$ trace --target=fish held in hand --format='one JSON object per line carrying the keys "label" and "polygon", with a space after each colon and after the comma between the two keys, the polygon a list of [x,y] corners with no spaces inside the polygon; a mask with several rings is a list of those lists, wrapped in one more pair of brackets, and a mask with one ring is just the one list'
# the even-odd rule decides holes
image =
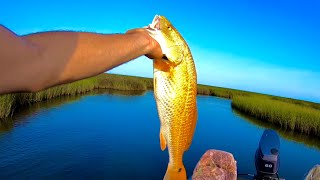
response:
{"label": "fish held in hand", "polygon": [[169,161],[164,179],[169,180],[186,180],[187,178],[186,172],[183,161],[183,153],[188,150],[192,142],[197,122],[197,104],[196,100],[197,90],[197,76],[195,64],[189,47],[184,39],[175,27],[171,24],[169,20],[163,16],[156,15],[154,18],[152,23],[146,28],[151,36],[159,43],[163,53],[163,59],[154,59],[153,63],[154,69],[154,95],[156,102],[160,123],[160,146],[163,151],[168,147]]}

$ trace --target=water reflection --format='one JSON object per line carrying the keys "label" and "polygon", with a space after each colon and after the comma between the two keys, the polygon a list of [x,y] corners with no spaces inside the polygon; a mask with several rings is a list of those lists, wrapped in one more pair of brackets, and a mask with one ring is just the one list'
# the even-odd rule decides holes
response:
{"label": "water reflection", "polygon": [[[159,121],[153,91],[141,92],[131,92],[98,90],[84,95],[58,98],[47,102],[38,103],[16,114],[13,121],[4,121],[2,129],[9,132],[0,133],[0,179],[111,179],[162,179],[167,167],[168,159],[168,153],[160,150],[159,141]],[[264,128],[260,128],[257,124],[232,112],[230,100],[206,96],[198,96],[199,119],[192,146],[185,154],[185,166],[190,177],[195,166],[205,151],[209,149],[218,149],[227,151],[232,153],[237,161],[239,173],[255,173],[254,162],[254,156],[256,148]],[[282,151],[280,172],[281,176],[287,179],[300,179],[320,158],[319,150],[281,138],[281,145]]]}
{"label": "water reflection", "polygon": [[30,116],[37,114],[40,110],[42,110],[49,109],[58,107],[62,105],[71,103],[79,100],[83,97],[86,96],[102,94],[108,94],[124,96],[138,96],[143,95],[147,92],[145,91],[127,91],[111,89],[98,89],[86,93],[81,95],[63,96],[46,101],[39,102],[32,104],[32,105],[21,108],[20,110],[15,112],[14,116],[2,119],[0,119],[0,133],[8,132],[8,131],[12,130],[15,126],[20,125],[26,123],[28,118],[24,118]]}
{"label": "water reflection", "polygon": [[250,123],[262,128],[268,128],[276,130],[279,135],[284,138],[288,140],[296,142],[301,143],[309,147],[315,148],[318,150],[320,150],[320,140],[316,137],[312,136],[308,136],[304,134],[297,132],[289,131],[285,130],[280,127],[275,125],[268,122],[262,121],[255,118],[247,115],[237,110],[232,108],[232,112],[243,119]]}
{"label": "water reflection", "polygon": [[108,94],[117,95],[132,96],[143,95],[148,91],[142,91],[124,90],[108,89],[98,89],[93,92],[96,94]]}
{"label": "water reflection", "polygon": [[20,125],[28,122],[25,121],[29,118],[24,118],[26,117],[37,114],[40,110],[48,109],[58,107],[64,104],[72,103],[73,102],[81,99],[81,95],[76,95],[74,96],[64,96],[46,101],[39,102],[32,104],[32,105],[21,108],[20,110],[15,112],[14,116],[12,117],[5,118],[0,120],[0,133],[6,132],[9,131],[17,125]]}

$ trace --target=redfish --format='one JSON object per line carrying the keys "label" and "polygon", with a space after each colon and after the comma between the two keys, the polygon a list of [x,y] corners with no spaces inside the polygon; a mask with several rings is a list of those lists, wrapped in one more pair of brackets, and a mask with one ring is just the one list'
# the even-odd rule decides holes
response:
{"label": "redfish", "polygon": [[169,161],[164,179],[169,180],[186,180],[187,178],[186,172],[183,161],[184,152],[188,150],[192,142],[195,131],[198,116],[197,111],[197,103],[196,99],[197,91],[197,78],[196,67],[189,47],[187,43],[175,27],[170,22],[165,16],[156,15],[154,18],[152,23],[146,28],[151,36],[158,42],[164,55],[162,59],[154,59],[153,63],[154,69],[154,95],[156,102],[160,123],[160,145],[162,152],[168,147]]}

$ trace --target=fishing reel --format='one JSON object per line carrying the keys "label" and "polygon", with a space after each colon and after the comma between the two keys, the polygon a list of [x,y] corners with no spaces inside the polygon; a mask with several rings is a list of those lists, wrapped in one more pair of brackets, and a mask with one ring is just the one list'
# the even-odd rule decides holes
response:
{"label": "fishing reel", "polygon": [[266,129],[263,133],[260,140],[259,145],[255,153],[255,163],[256,173],[255,175],[249,174],[237,174],[240,175],[252,176],[254,180],[285,180],[279,177],[278,171],[280,166],[280,139],[278,135],[274,130],[270,129]]}

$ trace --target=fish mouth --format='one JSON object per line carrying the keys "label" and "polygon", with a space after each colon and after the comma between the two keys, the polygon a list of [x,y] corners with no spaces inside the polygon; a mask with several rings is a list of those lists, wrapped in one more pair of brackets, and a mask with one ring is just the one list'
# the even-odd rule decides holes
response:
{"label": "fish mouth", "polygon": [[161,30],[160,27],[160,16],[158,15],[156,15],[153,20],[151,24],[150,23],[148,27],[147,28],[147,29],[154,30],[156,31]]}
{"label": "fish mouth", "polygon": [[[162,32],[160,31],[161,29],[160,22],[161,20],[160,15],[155,15],[155,16],[151,24],[149,24],[146,28],[153,37],[155,37],[159,36],[159,32]],[[168,56],[167,58],[166,54],[163,54],[162,60],[167,61],[169,61]],[[161,43],[160,41],[160,45],[161,47]],[[162,50],[162,47],[161,48]]]}

